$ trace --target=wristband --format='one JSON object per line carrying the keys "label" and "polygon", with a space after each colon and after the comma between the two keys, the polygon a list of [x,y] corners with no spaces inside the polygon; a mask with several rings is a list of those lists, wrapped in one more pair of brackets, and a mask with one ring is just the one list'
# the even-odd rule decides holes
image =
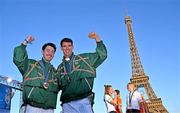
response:
{"label": "wristband", "polygon": [[28,44],[32,44],[33,43],[29,42],[26,38],[24,41]]}

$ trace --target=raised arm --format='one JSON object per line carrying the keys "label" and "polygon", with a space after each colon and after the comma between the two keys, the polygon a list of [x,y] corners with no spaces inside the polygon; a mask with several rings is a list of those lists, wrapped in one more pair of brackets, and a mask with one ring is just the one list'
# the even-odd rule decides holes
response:
{"label": "raised arm", "polygon": [[92,39],[95,39],[97,44],[96,51],[96,52],[89,55],[91,57],[89,57],[93,67],[97,68],[107,57],[107,51],[105,45],[104,46],[103,42],[97,34],[98,33],[92,32],[90,33],[89,33],[88,37]]}
{"label": "raised arm", "polygon": [[28,55],[26,49],[27,44],[32,42],[34,39],[32,36],[27,36],[27,37],[21,44],[21,45],[14,48],[14,54],[13,61],[18,68],[22,75],[24,75],[24,74],[26,71],[28,67],[27,65],[28,63]]}

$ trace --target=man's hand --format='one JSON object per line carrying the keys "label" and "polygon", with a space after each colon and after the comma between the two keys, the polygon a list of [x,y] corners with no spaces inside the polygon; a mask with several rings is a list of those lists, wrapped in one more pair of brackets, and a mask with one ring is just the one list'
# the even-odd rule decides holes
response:
{"label": "man's hand", "polygon": [[101,40],[98,35],[94,32],[90,32],[88,36],[89,38],[97,40],[96,41],[96,42],[100,42]]}
{"label": "man's hand", "polygon": [[27,39],[28,43],[32,43],[30,42],[34,41],[34,39],[32,35],[28,35],[30,36],[27,36],[26,41]]}
{"label": "man's hand", "polygon": [[29,43],[30,43],[35,40],[32,35],[28,35],[25,40],[24,40],[22,44],[27,45]]}

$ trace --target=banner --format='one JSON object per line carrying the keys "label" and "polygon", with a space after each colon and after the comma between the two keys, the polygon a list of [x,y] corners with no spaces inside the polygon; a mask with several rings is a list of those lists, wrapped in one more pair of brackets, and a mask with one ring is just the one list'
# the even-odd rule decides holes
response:
{"label": "banner", "polygon": [[0,113],[10,113],[11,99],[12,90],[11,87],[4,85],[0,83]]}

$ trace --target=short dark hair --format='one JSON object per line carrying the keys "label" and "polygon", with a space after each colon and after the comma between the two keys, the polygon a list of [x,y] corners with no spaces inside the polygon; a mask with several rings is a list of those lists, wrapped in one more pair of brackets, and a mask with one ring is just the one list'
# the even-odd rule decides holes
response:
{"label": "short dark hair", "polygon": [[56,45],[53,43],[45,43],[42,47],[43,52],[47,46],[49,46],[53,47],[55,51],[53,52],[56,52]]}
{"label": "short dark hair", "polygon": [[73,46],[73,42],[72,39],[68,38],[63,38],[60,43],[62,48],[62,43],[65,42],[70,42]]}
{"label": "short dark hair", "polygon": [[115,91],[117,94],[118,96],[120,93],[120,92],[117,88]]}

